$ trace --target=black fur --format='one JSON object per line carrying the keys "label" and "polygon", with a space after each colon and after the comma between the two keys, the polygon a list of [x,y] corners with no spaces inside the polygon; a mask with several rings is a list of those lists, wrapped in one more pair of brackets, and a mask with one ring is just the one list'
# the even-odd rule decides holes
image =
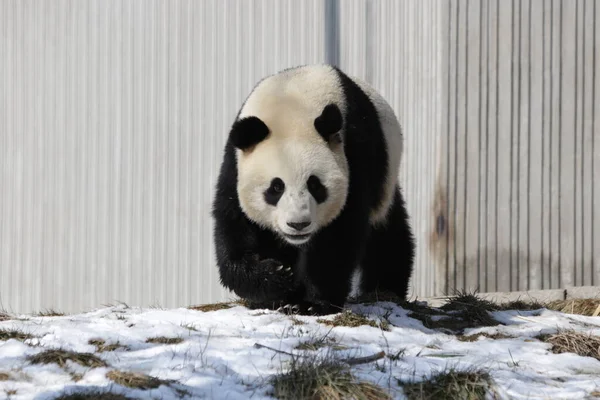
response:
{"label": "black fur", "polygon": [[269,135],[269,130],[265,123],[256,117],[252,116],[238,120],[234,123],[231,129],[230,136],[233,145],[242,150],[246,150],[264,140]]}
{"label": "black fur", "polygon": [[331,135],[337,133],[342,128],[343,122],[343,118],[340,111],[338,106],[334,104],[328,104],[323,110],[321,115],[315,119],[314,124],[315,128],[320,135],[328,142],[330,139]]}
{"label": "black fur", "polygon": [[274,178],[271,183],[270,187],[266,190],[264,194],[265,202],[270,205],[276,206],[283,194],[285,190],[285,183],[279,178]]}
{"label": "black fur", "polygon": [[401,192],[397,190],[386,223],[379,227],[371,227],[369,221],[370,210],[380,204],[383,194],[383,185],[387,175],[387,154],[385,140],[376,109],[365,93],[341,71],[336,68],[346,99],[345,128],[342,133],[350,171],[350,185],[346,204],[341,214],[328,226],[321,229],[304,247],[298,248],[285,243],[269,230],[261,228],[246,217],[240,207],[236,189],[237,171],[233,140],[231,135],[226,145],[213,206],[217,260],[222,284],[258,307],[277,307],[284,304],[298,304],[300,312],[323,314],[339,311],[349,294],[351,274],[359,263],[363,268],[363,290],[388,289],[404,299],[412,271],[414,252],[414,241]]}
{"label": "black fur", "polygon": [[307,182],[307,187],[309,191],[317,203],[321,203],[325,202],[328,197],[328,192],[326,187],[322,184],[320,179],[316,175],[311,175]]}

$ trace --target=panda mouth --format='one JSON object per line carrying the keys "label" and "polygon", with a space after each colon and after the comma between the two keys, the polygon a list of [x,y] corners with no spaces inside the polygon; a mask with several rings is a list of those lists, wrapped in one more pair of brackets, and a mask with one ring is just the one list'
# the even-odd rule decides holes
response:
{"label": "panda mouth", "polygon": [[305,234],[290,234],[284,233],[285,238],[291,241],[296,242],[302,242],[307,240],[311,235],[311,233]]}

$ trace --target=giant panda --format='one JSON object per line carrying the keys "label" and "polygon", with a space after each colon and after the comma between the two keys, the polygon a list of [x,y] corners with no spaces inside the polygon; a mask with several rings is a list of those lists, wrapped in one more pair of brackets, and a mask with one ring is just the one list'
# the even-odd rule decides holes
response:
{"label": "giant panda", "polygon": [[280,71],[259,81],[243,103],[229,131],[212,206],[215,251],[221,284],[255,307],[291,308],[301,314],[329,314],[339,312],[350,296],[382,289],[405,299],[413,267],[415,244],[398,178],[403,146],[403,135],[399,122],[387,102],[368,84],[329,65],[305,65]]}

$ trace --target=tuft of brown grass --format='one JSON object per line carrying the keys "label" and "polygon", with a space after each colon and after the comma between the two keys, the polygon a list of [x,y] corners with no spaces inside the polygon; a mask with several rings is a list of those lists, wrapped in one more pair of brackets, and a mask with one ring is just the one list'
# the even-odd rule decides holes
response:
{"label": "tuft of brown grass", "polygon": [[333,350],[342,350],[347,348],[342,345],[338,344],[334,338],[328,336],[331,330],[324,335],[318,337],[316,336],[309,339],[297,345],[294,349],[301,350],[315,351],[325,347],[328,347]]}
{"label": "tuft of brown grass", "polygon": [[410,317],[421,321],[425,327],[429,329],[447,331],[454,334],[461,333],[465,329],[486,326],[494,326],[500,324],[488,312],[499,310],[499,307],[493,303],[477,297],[475,293],[458,292],[445,304],[439,308],[430,307],[424,303],[415,301],[412,302],[404,301],[397,304],[403,308],[410,311]]}
{"label": "tuft of brown grass", "polygon": [[499,325],[499,322],[492,318],[489,312],[498,310],[498,306],[495,304],[487,300],[479,298],[475,293],[459,292],[440,308],[445,311],[446,311],[459,313],[462,319],[478,326],[492,326]]}
{"label": "tuft of brown grass", "polygon": [[137,389],[145,390],[158,388],[160,386],[164,384],[168,384],[169,382],[147,375],[139,373],[114,370],[107,373],[106,377],[117,384],[127,387]]}
{"label": "tuft of brown grass", "polygon": [[10,339],[15,339],[20,341],[24,341],[35,337],[30,334],[26,333],[20,330],[13,329],[11,330],[4,329],[0,329],[0,341],[6,341]]}
{"label": "tuft of brown grass", "polygon": [[291,320],[293,325],[304,325],[305,323],[305,322],[297,318],[296,316],[292,315],[290,316],[290,320]]}
{"label": "tuft of brown grass", "polygon": [[596,336],[570,330],[564,330],[555,334],[547,335],[541,335],[537,337],[539,340],[552,345],[551,350],[554,354],[567,353],[574,353],[580,356],[594,358],[600,361],[600,336]]}
{"label": "tuft of brown grass", "polygon": [[0,372],[0,381],[7,381],[11,379],[11,375],[9,373],[5,372]]}
{"label": "tuft of brown grass", "polygon": [[452,400],[456,399],[471,400],[485,399],[488,392],[492,387],[493,382],[491,377],[488,372],[478,370],[468,371],[458,371],[453,369],[449,369],[438,374],[422,382],[410,382],[412,383],[399,382],[404,388],[404,392],[409,400]]}
{"label": "tuft of brown grass", "polygon": [[162,344],[169,344],[167,345],[183,343],[184,339],[180,337],[171,337],[159,336],[157,337],[152,337],[147,339],[145,343]]}
{"label": "tuft of brown grass", "polygon": [[480,337],[484,337],[489,338],[494,340],[503,339],[509,339],[514,337],[507,335],[499,333],[491,334],[483,332],[482,333],[478,333],[470,335],[457,335],[457,339],[460,341],[467,342],[472,342],[477,341]]}
{"label": "tuft of brown grass", "polygon": [[85,392],[66,394],[60,396],[55,398],[55,400],[132,400],[132,398],[119,394],[107,392],[93,391],[85,391]]}
{"label": "tuft of brown grass", "polygon": [[522,311],[530,311],[537,310],[541,309],[545,307],[544,305],[536,301],[530,301],[516,300],[505,303],[498,305],[498,310],[507,311],[513,310]]}
{"label": "tuft of brown grass", "polygon": [[0,322],[5,321],[12,319],[7,313],[0,311]]}
{"label": "tuft of brown grass", "polygon": [[220,303],[206,304],[190,306],[188,309],[199,311],[206,312],[216,311],[226,309],[233,307],[231,303],[228,303],[222,302]]}
{"label": "tuft of brown grass", "polygon": [[570,314],[575,314],[587,316],[593,316],[600,306],[600,299],[571,299],[567,300],[559,300],[550,302],[545,305],[548,309]]}
{"label": "tuft of brown grass", "polygon": [[271,379],[274,389],[273,396],[279,399],[318,400],[338,400],[345,399],[384,400],[391,399],[388,393],[382,388],[371,383],[357,380],[351,373],[348,365],[331,357],[319,358],[294,358],[288,372],[277,375]]}
{"label": "tuft of brown grass", "polygon": [[129,350],[128,346],[122,345],[118,342],[116,343],[106,344],[105,340],[104,340],[100,338],[95,338],[97,339],[90,339],[87,344],[94,345],[96,348],[96,352],[108,352],[115,351],[120,349]]}
{"label": "tuft of brown grass", "polygon": [[80,353],[59,349],[50,349],[34,355],[32,355],[27,358],[30,363],[35,364],[50,364],[55,363],[64,368],[69,360],[85,367],[95,368],[100,367],[105,367],[108,365],[102,359],[91,353]]}
{"label": "tuft of brown grass", "polygon": [[317,319],[317,322],[327,325],[336,327],[341,326],[352,327],[356,327],[366,325],[371,326],[376,328],[380,328],[386,331],[390,331],[389,322],[386,320],[382,320],[379,324],[374,321],[369,319],[363,315],[357,314],[349,310],[344,310],[343,312],[336,315],[332,320],[324,319]]}
{"label": "tuft of brown grass", "polygon": [[41,317],[52,317],[65,316],[65,314],[61,312],[59,312],[53,309],[49,309],[47,310],[41,311],[36,314],[36,316]]}

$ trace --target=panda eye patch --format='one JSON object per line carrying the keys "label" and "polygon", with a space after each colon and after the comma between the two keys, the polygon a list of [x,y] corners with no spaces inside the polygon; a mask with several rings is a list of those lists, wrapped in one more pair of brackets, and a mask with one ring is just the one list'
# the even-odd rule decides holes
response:
{"label": "panda eye patch", "polygon": [[328,196],[327,188],[323,185],[318,177],[311,175],[307,181],[307,187],[309,191],[313,197],[319,204],[324,202]]}
{"label": "panda eye patch", "polygon": [[264,197],[266,202],[271,205],[275,206],[278,202],[283,194],[285,190],[285,183],[279,178],[274,178],[271,182],[270,186],[264,193]]}

